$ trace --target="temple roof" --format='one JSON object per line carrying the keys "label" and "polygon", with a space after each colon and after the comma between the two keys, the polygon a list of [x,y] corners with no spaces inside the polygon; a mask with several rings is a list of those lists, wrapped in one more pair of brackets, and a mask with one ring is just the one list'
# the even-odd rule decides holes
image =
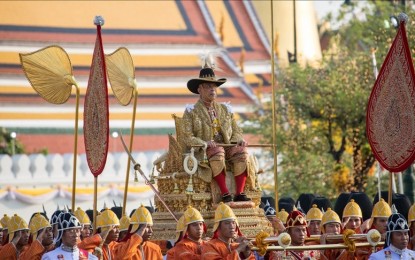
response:
{"label": "temple roof", "polygon": [[[198,97],[187,90],[186,84],[189,79],[197,77],[201,68],[200,55],[204,52],[212,51],[221,52],[221,56],[217,62],[219,68],[216,72],[216,77],[225,77],[229,81],[218,89],[219,102],[230,101],[239,119],[251,114],[258,103],[259,92],[270,91],[270,66],[269,43],[252,5],[247,1],[108,1],[102,2],[92,1],[11,1],[2,3],[0,14],[0,125],[9,128],[36,128],[42,120],[42,127],[61,128],[73,128],[75,98],[74,91],[67,103],[59,106],[47,103],[32,89],[21,68],[19,53],[29,53],[50,45],[59,45],[67,51],[73,67],[73,73],[80,86],[80,118],[82,118],[82,110],[96,35],[96,28],[91,21],[98,14],[104,17],[105,23],[101,30],[105,54],[109,54],[121,47],[127,47],[132,56],[138,88],[137,128],[157,128],[162,127],[173,128],[174,124],[170,114],[182,115],[186,104],[195,103]],[[110,127],[130,128],[131,123],[132,107],[119,105],[109,86]]]}

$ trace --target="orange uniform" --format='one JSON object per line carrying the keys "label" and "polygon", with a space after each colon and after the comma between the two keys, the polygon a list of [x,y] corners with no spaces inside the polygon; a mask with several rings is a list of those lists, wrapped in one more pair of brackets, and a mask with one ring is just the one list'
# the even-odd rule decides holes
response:
{"label": "orange uniform", "polygon": [[[202,250],[202,258],[200,259],[207,260],[217,260],[221,259],[232,260],[237,260],[242,259],[239,257],[239,253],[235,250],[239,245],[238,243],[232,243],[228,245],[228,244],[224,242],[219,239],[212,239],[203,245]],[[254,260],[255,258],[253,254],[251,252],[251,255],[246,259],[250,259]]]}
{"label": "orange uniform", "polygon": [[15,260],[19,259],[18,256],[19,255],[22,254],[27,248],[27,246],[26,246],[21,250],[20,254],[19,253],[13,243],[10,242],[5,245],[4,245],[0,251],[0,259],[3,260]]}
{"label": "orange uniform", "polygon": [[[142,241],[142,239],[139,235],[133,234],[129,240],[125,242],[117,242],[113,241],[107,245],[102,245],[103,257],[104,260],[115,259],[130,259],[124,255],[125,253],[132,250],[136,250],[136,249]],[[78,244],[79,248],[86,250],[91,253],[95,250],[94,249],[100,245],[102,241],[101,235],[96,234],[96,235],[86,238]]]}
{"label": "orange uniform", "polygon": [[[132,247],[130,246],[128,250],[122,250],[121,248],[117,248],[115,254],[122,258],[116,258],[119,259],[123,259],[128,260],[126,259],[137,260],[162,260],[163,258],[160,247],[154,243],[147,241],[140,245],[139,246],[138,242],[136,247]],[[120,242],[119,244],[127,243],[132,239],[135,237],[139,237],[141,241],[142,241],[141,237],[135,234],[126,242]]]}
{"label": "orange uniform", "polygon": [[203,241],[200,243],[194,241],[188,238],[185,238],[176,245],[175,246],[176,250],[175,251],[174,259],[178,260],[187,259],[196,260],[201,259],[202,247],[207,242]]}
{"label": "orange uniform", "polygon": [[40,260],[42,258],[43,254],[52,250],[55,248],[54,245],[52,245],[47,248],[45,248],[38,240],[34,240],[27,249],[20,255],[19,260],[29,260],[36,259]]}

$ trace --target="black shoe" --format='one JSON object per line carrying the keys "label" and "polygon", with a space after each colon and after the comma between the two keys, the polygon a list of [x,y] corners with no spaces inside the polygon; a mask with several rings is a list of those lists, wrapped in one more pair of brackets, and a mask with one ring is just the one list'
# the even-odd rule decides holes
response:
{"label": "black shoe", "polygon": [[227,203],[227,202],[231,202],[232,200],[232,196],[228,193],[226,193],[222,195],[222,202]]}
{"label": "black shoe", "polygon": [[234,199],[235,203],[237,201],[250,201],[252,200],[245,195],[247,194],[241,193],[240,194],[235,196]]}

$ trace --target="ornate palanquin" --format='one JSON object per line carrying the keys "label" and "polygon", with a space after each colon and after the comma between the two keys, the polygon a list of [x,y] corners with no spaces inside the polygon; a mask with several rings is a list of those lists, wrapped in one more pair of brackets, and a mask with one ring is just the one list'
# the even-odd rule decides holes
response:
{"label": "ornate palanquin", "polygon": [[[190,205],[199,210],[203,216],[208,229],[207,235],[211,237],[214,221],[214,213],[217,205],[221,199],[220,190],[216,183],[212,178],[210,170],[207,170],[208,165],[202,160],[198,160],[198,167],[196,173],[191,176],[185,171],[183,162],[189,151],[183,141],[184,140],[182,118],[173,115],[176,126],[176,138],[169,134],[169,151],[154,163],[159,176],[151,176],[155,179],[161,196],[169,207],[174,213],[177,219],[182,215],[188,205]],[[253,237],[262,230],[268,233],[272,233],[272,228],[264,213],[263,209],[259,207],[261,195],[261,189],[258,183],[256,174],[258,170],[256,158],[250,155],[248,166],[255,172],[248,177],[244,192],[253,200],[249,202],[231,202],[228,204],[233,210],[238,219],[241,231],[246,236]],[[169,212],[156,197],[155,202],[157,210],[153,215],[154,224],[153,229],[154,232],[153,239],[175,239],[176,222]],[[232,193],[234,191],[235,183],[232,172],[228,170],[226,178],[227,185]],[[192,160],[188,160],[188,168],[192,168],[193,164]]]}

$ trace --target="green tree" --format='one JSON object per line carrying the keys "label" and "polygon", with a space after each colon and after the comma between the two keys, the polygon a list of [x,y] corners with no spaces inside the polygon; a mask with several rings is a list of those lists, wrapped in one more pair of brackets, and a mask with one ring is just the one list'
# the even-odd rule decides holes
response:
{"label": "green tree", "polygon": [[[294,64],[287,68],[281,68],[278,76],[277,111],[277,145],[281,160],[279,171],[279,188],[281,195],[289,195],[294,197],[303,192],[312,192],[331,197],[337,196],[338,192],[349,191],[374,191],[375,187],[368,187],[369,180],[374,169],[373,165],[375,161],[365,134],[365,123],[367,102],[375,80],[373,70],[371,54],[372,49],[376,49],[376,55],[379,65],[383,61],[392,42],[396,32],[389,24],[389,16],[400,13],[399,6],[383,1],[369,1],[362,6],[352,5],[343,7],[336,21],[342,24],[338,30],[328,32],[331,38],[330,49],[323,54],[323,58],[320,64],[302,66]],[[259,125],[272,126],[270,109],[264,109],[265,113],[259,119]],[[410,46],[414,46],[415,38],[413,31],[414,26],[407,26],[408,35]],[[414,11],[408,9],[410,25],[414,24]],[[269,140],[272,133],[269,128],[264,137]]]}

